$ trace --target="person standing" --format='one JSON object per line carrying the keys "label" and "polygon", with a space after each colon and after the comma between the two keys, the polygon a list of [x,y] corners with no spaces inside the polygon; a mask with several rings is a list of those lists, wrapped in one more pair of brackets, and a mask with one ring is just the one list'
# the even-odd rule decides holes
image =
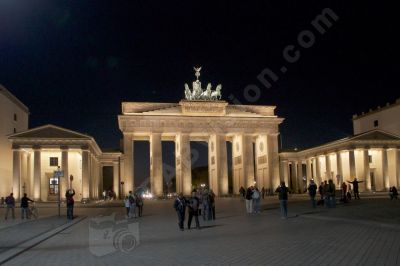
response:
{"label": "person standing", "polygon": [[202,215],[203,217],[203,221],[209,220],[211,219],[210,214],[211,212],[209,202],[210,204],[209,195],[208,189],[204,189],[202,195],[201,201],[202,203],[203,211]]}
{"label": "person standing", "polygon": [[183,195],[183,193],[179,193],[177,198],[175,199],[174,204],[173,206],[177,213],[178,219],[178,225],[181,231],[184,231],[184,225],[186,206],[186,200]]}
{"label": "person standing", "polygon": [[335,208],[336,206],[336,199],[335,195],[336,191],[336,187],[332,179],[329,179],[329,205],[331,208]]}
{"label": "person standing", "polygon": [[313,179],[311,179],[310,184],[308,188],[309,194],[311,201],[313,209],[314,208],[316,208],[316,200],[315,200],[317,189],[317,185],[315,184]]}
{"label": "person standing", "polygon": [[254,187],[252,197],[253,201],[252,204],[253,208],[253,212],[256,214],[260,213],[260,200],[261,196],[259,191],[257,187]]}
{"label": "person standing", "polygon": [[212,220],[215,220],[216,219],[215,210],[215,192],[214,194],[213,190],[210,190],[209,198],[210,200],[210,205],[212,217]]}
{"label": "person standing", "polygon": [[288,193],[288,189],[285,185],[285,183],[286,182],[282,181],[280,186],[277,188],[275,192],[277,192],[280,203],[280,207],[281,211],[282,219],[287,219],[287,207]]}
{"label": "person standing", "polygon": [[324,202],[326,207],[329,208],[330,206],[330,190],[328,182],[325,179],[324,184]]}
{"label": "person standing", "polygon": [[134,195],[131,190],[130,192],[129,190],[129,194],[128,196],[130,204],[130,209],[129,218],[135,217],[134,218],[138,217],[136,215],[136,202],[135,202],[136,200]]}
{"label": "person standing", "polygon": [[125,196],[124,203],[124,205],[126,209],[126,217],[129,218],[130,218],[130,204],[129,197],[127,196]]}
{"label": "person standing", "polygon": [[398,197],[398,192],[396,187],[394,185],[392,188],[391,186],[389,192],[391,200],[396,199],[397,201]]}
{"label": "person standing", "polygon": [[27,219],[29,219],[29,202],[35,202],[29,198],[28,198],[26,193],[24,193],[24,195],[21,199],[21,219],[24,219],[24,216]]}
{"label": "person standing", "polygon": [[345,203],[349,202],[347,200],[347,186],[345,182],[343,182],[342,185],[342,201]]}
{"label": "person standing", "polygon": [[13,197],[13,193],[10,193],[10,195],[6,197],[5,202],[7,206],[5,217],[5,220],[9,219],[8,218],[8,214],[11,209],[12,220],[13,219],[15,219],[15,198]]}
{"label": "person standing", "polygon": [[252,200],[253,202],[252,194],[253,196],[253,188],[252,186],[248,188],[246,192],[245,198],[246,202],[246,210],[248,214],[251,214],[253,211]]}
{"label": "person standing", "polygon": [[239,190],[239,192],[242,198],[245,199],[245,196],[246,192],[244,188],[243,187],[242,185]]}
{"label": "person standing", "polygon": [[321,205],[324,205],[324,184],[322,181],[319,187],[319,189],[320,199]]}
{"label": "person standing", "polygon": [[353,188],[354,196],[355,199],[360,199],[359,194],[359,189],[358,184],[364,182],[362,181],[358,181],[357,178],[353,178],[355,179],[352,181],[346,181],[349,183],[353,184]]}
{"label": "person standing", "polygon": [[74,189],[67,189],[65,197],[66,195],[67,207],[67,219],[72,220],[74,216],[73,215],[74,201],[73,197],[75,194],[75,193]]}
{"label": "person standing", "polygon": [[136,205],[138,209],[138,216],[141,217],[142,217],[143,211],[143,207],[144,203],[142,197],[140,195],[136,194]]}
{"label": "person standing", "polygon": [[199,203],[200,201],[198,197],[196,195],[196,191],[193,191],[192,193],[192,197],[190,198],[188,206],[189,208],[188,228],[190,231],[191,227],[191,223],[194,216],[197,230],[198,229],[200,229],[200,226],[198,216]]}
{"label": "person standing", "polygon": [[266,198],[265,197],[266,191],[264,187],[263,186],[261,191],[262,193],[262,199]]}

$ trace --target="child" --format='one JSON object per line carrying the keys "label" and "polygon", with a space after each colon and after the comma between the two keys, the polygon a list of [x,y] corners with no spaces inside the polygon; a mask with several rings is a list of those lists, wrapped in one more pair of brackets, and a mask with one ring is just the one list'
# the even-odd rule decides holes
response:
{"label": "child", "polygon": [[127,218],[130,218],[130,203],[129,198],[127,195],[124,200],[124,203],[126,208],[127,214]]}

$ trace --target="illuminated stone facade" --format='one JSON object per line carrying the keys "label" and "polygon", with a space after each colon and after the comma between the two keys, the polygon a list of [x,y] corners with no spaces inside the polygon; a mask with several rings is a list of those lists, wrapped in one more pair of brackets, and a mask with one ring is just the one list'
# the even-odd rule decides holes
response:
{"label": "illuminated stone facade", "polygon": [[278,137],[279,131],[278,126],[283,120],[275,115],[273,106],[230,105],[224,101],[189,101],[183,100],[178,103],[151,103],[127,102],[122,104],[122,114],[118,117],[120,129],[124,136],[124,154],[123,163],[125,191],[135,188],[134,179],[133,141],[138,140],[145,140],[150,142],[150,180],[152,193],[158,196],[163,194],[163,170],[161,141],[166,140],[175,142],[176,180],[176,190],[185,194],[190,194],[192,187],[191,172],[190,141],[204,141],[208,143],[209,164],[209,187],[218,195],[228,195],[228,173],[226,141],[232,142],[233,180],[233,191],[237,194],[241,186],[248,187],[256,182],[260,187],[271,188],[278,186],[279,179]]}

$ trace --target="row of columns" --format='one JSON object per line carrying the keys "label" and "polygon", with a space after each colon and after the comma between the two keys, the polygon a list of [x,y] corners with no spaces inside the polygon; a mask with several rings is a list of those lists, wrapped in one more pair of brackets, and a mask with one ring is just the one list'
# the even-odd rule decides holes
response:
{"label": "row of columns", "polygon": [[[100,183],[102,187],[100,165],[100,161],[86,148],[82,148],[82,198],[86,199],[93,198],[97,198],[99,194]],[[41,164],[42,160],[41,147],[33,147],[33,169],[32,188],[33,198],[35,201],[46,200],[42,194],[42,169]],[[30,163],[23,164],[21,161],[22,150],[17,147],[13,149],[13,191],[14,197],[18,199],[22,197],[21,188],[21,182],[23,167],[30,167]],[[61,168],[64,172],[64,176],[60,181],[59,188],[62,198],[64,198],[65,193],[69,185],[69,176],[70,176],[68,163],[69,159],[69,152],[68,147],[60,147],[61,153]],[[31,159],[29,155],[29,160]]]}
{"label": "row of columns", "polygon": [[[256,137],[244,134],[238,134],[233,136],[232,142],[233,180],[233,189],[235,194],[238,193],[241,186],[246,187],[256,184],[260,187],[270,188],[279,185],[279,164],[277,135],[260,135]],[[213,190],[216,195],[224,195],[228,194],[228,173],[226,140],[226,136],[219,134],[211,134],[208,140],[209,156],[209,187]],[[190,194],[192,188],[190,138],[188,134],[179,133],[175,137],[176,187],[176,191],[186,194]],[[150,136],[150,183],[152,193],[158,196],[163,195],[163,166],[162,161],[161,134],[153,132]],[[124,133],[124,181],[127,192],[134,189],[134,146],[133,144],[134,138],[132,134]],[[253,146],[255,142],[256,150],[254,151]]]}
{"label": "row of columns", "polygon": [[[333,179],[338,186],[344,181],[356,179],[364,181],[360,188],[368,191],[372,189],[379,190],[388,190],[390,186],[396,186],[400,185],[400,149],[386,149],[382,148],[378,149],[372,149],[371,156],[368,148],[362,149],[351,149],[344,151],[337,151],[334,155],[336,162],[336,168],[334,172],[331,162],[332,154],[320,155],[304,159],[294,159],[282,160],[281,165],[281,171],[282,179],[289,184],[289,169],[291,169],[292,187],[296,192],[301,188],[302,180],[304,175],[302,172],[302,165],[305,160],[306,166],[306,177],[307,181],[313,179],[318,184],[325,180]],[[325,166],[325,173],[321,173],[321,160]],[[371,181],[371,172],[373,172],[375,178]],[[370,162],[370,155],[372,158],[373,162]],[[339,180],[335,179],[339,175]],[[348,157],[343,156],[347,153]],[[374,188],[372,185],[374,180]]]}

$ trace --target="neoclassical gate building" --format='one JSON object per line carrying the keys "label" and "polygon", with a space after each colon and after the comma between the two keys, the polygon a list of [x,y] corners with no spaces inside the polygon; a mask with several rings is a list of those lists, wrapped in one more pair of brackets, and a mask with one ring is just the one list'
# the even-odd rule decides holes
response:
{"label": "neoclassical gate building", "polygon": [[127,189],[134,187],[134,171],[133,144],[135,140],[146,140],[150,142],[150,185],[152,192],[156,195],[163,195],[163,184],[162,141],[175,141],[176,191],[189,195],[192,188],[191,173],[191,162],[190,141],[208,141],[209,186],[218,195],[228,195],[228,166],[226,141],[232,142],[232,153],[233,191],[238,194],[240,186],[247,187],[255,183],[260,187],[270,188],[277,187],[280,179],[279,174],[278,139],[279,130],[278,125],[284,120],[275,115],[273,106],[231,105],[224,101],[209,101],[183,100],[178,103],[162,103],[126,102],[122,104],[122,114],[118,117],[120,129],[123,133],[124,143],[123,171],[124,183]]}

